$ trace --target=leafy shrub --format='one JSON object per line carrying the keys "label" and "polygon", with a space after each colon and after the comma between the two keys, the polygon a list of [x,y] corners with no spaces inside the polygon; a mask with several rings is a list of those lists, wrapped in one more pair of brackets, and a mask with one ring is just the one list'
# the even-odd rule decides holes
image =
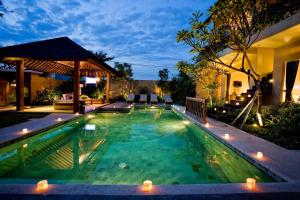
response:
{"label": "leafy shrub", "polygon": [[[252,125],[257,122],[255,108],[251,111],[245,125],[244,124],[243,130],[247,132],[289,149],[300,149],[300,105],[291,103],[283,103],[285,104],[264,106],[262,108],[262,114],[264,125],[263,127],[256,127]],[[208,115],[213,118],[226,123],[231,123],[239,113],[240,113],[241,109],[226,110],[226,113],[223,113],[223,106],[215,106],[208,109]],[[234,126],[240,127],[242,119]]]}
{"label": "leafy shrub", "polygon": [[50,105],[52,104],[54,100],[58,98],[60,94],[54,89],[50,89],[46,88],[46,89],[38,91],[35,99],[33,102],[34,105]]}

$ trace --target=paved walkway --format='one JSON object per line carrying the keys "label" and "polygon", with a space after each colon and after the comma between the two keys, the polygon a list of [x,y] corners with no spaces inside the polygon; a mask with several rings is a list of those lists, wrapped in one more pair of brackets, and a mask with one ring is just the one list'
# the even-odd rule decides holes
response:
{"label": "paved walkway", "polygon": [[[34,118],[29,121],[13,125],[8,127],[2,128],[0,130],[0,147],[5,146],[12,143],[25,138],[32,136],[31,132],[32,133],[37,134],[49,127],[57,125],[62,124],[69,120],[81,116],[76,114],[68,113],[51,113],[51,114],[45,117],[41,118]],[[85,113],[93,111],[103,105],[88,105],[90,106],[86,106]],[[23,135],[22,131],[24,127],[28,129],[28,133]],[[58,118],[61,118],[61,121],[58,121]],[[34,111],[38,112],[38,109]],[[41,109],[42,107],[38,108]]]}
{"label": "paved walkway", "polygon": [[[172,106],[175,110],[181,113],[200,126],[208,131],[219,139],[228,146],[232,147],[236,151],[247,159],[250,160],[263,169],[268,173],[272,175],[278,176],[286,181],[291,182],[300,181],[300,151],[289,150],[269,142],[261,138],[252,135],[222,122],[217,121],[210,118],[208,120],[209,126],[206,126],[198,122],[191,117],[185,114],[185,107],[179,106]],[[259,151],[264,153],[264,157],[261,159],[256,158],[256,153]],[[230,139],[226,140],[224,138],[225,133],[229,134]]]}

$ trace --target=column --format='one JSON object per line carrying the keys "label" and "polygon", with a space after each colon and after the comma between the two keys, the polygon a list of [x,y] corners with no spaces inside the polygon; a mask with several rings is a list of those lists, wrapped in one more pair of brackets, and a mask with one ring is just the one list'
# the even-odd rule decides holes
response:
{"label": "column", "polygon": [[229,74],[226,74],[226,79],[227,77],[226,82],[226,99],[229,103],[230,99],[229,91],[230,89],[230,84],[231,74],[227,73]]}
{"label": "column", "polygon": [[79,92],[80,88],[80,61],[75,61],[74,63],[73,80],[73,99],[74,103],[73,106],[73,112],[75,113],[79,112],[79,96],[80,90]]}
{"label": "column", "polygon": [[106,75],[106,103],[109,103],[110,91],[110,75],[108,72]]}
{"label": "column", "polygon": [[18,60],[20,61],[16,61],[16,109],[17,111],[21,111],[24,110],[24,61],[22,60]]}

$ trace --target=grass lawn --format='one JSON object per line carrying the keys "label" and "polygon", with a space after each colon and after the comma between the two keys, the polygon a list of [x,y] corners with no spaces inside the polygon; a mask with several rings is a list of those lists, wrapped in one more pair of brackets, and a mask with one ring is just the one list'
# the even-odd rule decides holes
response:
{"label": "grass lawn", "polygon": [[28,121],[33,118],[41,118],[46,116],[50,114],[48,113],[26,113],[8,112],[0,112],[0,128],[6,127],[9,126],[20,123]]}

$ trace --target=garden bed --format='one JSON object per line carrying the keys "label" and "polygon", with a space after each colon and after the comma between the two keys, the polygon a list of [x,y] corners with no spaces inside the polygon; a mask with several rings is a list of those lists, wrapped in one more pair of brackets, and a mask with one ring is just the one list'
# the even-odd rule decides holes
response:
{"label": "garden bed", "polygon": [[[246,123],[242,129],[243,130],[249,133],[257,136],[288,149],[295,149],[300,150],[300,104],[291,104],[285,103],[285,104],[265,106],[262,107],[262,114],[264,125],[263,127],[258,126],[256,117],[255,108],[252,110]],[[221,105],[217,105],[208,108],[208,116],[217,120],[230,124],[241,111],[241,109],[226,109]],[[242,122],[243,118],[234,125],[239,128]]]}

